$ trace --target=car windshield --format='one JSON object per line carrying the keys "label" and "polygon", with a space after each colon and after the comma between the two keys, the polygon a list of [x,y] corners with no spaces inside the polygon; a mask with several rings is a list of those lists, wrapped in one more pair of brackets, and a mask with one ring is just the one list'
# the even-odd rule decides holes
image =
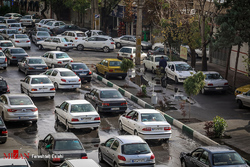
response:
{"label": "car windshield", "polygon": [[50,31],[46,28],[37,28],[38,31],[44,31],[48,32]]}
{"label": "car windshield", "polygon": [[122,154],[129,155],[147,154],[151,152],[149,147],[148,144],[144,143],[135,143],[131,144],[128,144],[122,145]]}
{"label": "car windshield", "polygon": [[0,83],[0,87],[6,87],[7,86],[6,81],[1,80]]}
{"label": "car windshield", "polygon": [[85,37],[85,34],[83,33],[76,33],[77,37]]}
{"label": "car windshield", "polygon": [[176,64],[176,71],[188,71],[192,70],[191,66],[190,66],[187,64]]}
{"label": "car windshield", "polygon": [[[133,53],[136,54],[136,49],[133,49]],[[141,53],[144,53],[142,50]],[[131,52],[131,51],[130,50],[130,52]]]}
{"label": "car windshield", "polygon": [[212,159],[214,167],[215,166],[222,166],[227,165],[225,166],[229,165],[227,166],[236,165],[246,164],[246,163],[241,157],[238,153],[234,152],[227,152],[225,153],[217,153],[212,155]]}
{"label": "car windshield", "polygon": [[204,74],[206,75],[206,79],[223,79],[223,78],[220,74],[216,73],[212,74]]}
{"label": "car windshield", "polygon": [[90,104],[75,104],[71,105],[71,111],[69,112],[74,113],[85,112],[89,112],[96,111],[92,105]]}
{"label": "car windshield", "polygon": [[98,33],[98,35],[108,35],[104,32],[101,31],[96,33]]}
{"label": "car windshield", "polygon": [[10,42],[3,42],[5,43],[0,43],[0,46],[5,47],[13,47],[13,44]]}
{"label": "car windshield", "polygon": [[162,114],[158,113],[142,113],[141,116],[141,121],[144,122],[153,122],[162,121],[166,121],[164,117],[163,118]]}
{"label": "car windshield", "polygon": [[39,32],[38,31],[37,36],[50,36],[49,33],[44,31],[45,32]]}
{"label": "car windshield", "polygon": [[3,29],[8,27],[4,25],[0,25],[0,29]]}
{"label": "car windshield", "polygon": [[55,150],[83,150],[83,148],[78,140],[59,140],[55,141]]}
{"label": "car windshield", "polygon": [[61,38],[61,41],[64,42],[68,42],[70,41],[66,38]]}
{"label": "car windshield", "polygon": [[17,20],[8,20],[7,23],[17,23]]}
{"label": "car windshield", "polygon": [[110,61],[109,64],[109,66],[120,66],[121,62],[122,61]]}
{"label": "car windshield", "polygon": [[11,24],[10,27],[21,27],[21,25],[19,24]]}
{"label": "car windshield", "polygon": [[81,70],[88,69],[88,67],[84,64],[72,64],[72,69],[75,70]]}
{"label": "car windshield", "polygon": [[43,78],[32,78],[31,83],[32,84],[51,84],[52,83],[50,79],[45,77]]}
{"label": "car windshield", "polygon": [[70,71],[64,71],[59,73],[61,74],[59,75],[64,76],[76,76],[74,72]]}
{"label": "car windshield", "polygon": [[33,105],[32,101],[27,97],[21,96],[19,97],[9,97],[10,105]]}
{"label": "car windshield", "polygon": [[46,64],[43,59],[37,58],[39,59],[30,59],[28,60],[28,64],[41,64],[45,65]]}
{"label": "car windshield", "polygon": [[28,36],[24,34],[19,34],[21,35],[16,35],[16,38],[28,38]]}
{"label": "car windshield", "polygon": [[[161,57],[155,57],[155,62],[159,62],[161,59]],[[164,60],[165,58],[168,62],[169,58],[168,57],[164,57]]]}
{"label": "car windshield", "polygon": [[18,34],[18,31],[14,29],[13,30],[9,30],[8,29],[7,34]]}
{"label": "car windshield", "polygon": [[0,34],[0,40],[4,40],[4,39]]}
{"label": "car windshield", "polygon": [[57,59],[65,58],[69,58],[68,54],[66,53],[57,53],[56,56]]}
{"label": "car windshield", "polygon": [[24,16],[20,19],[31,19],[31,16]]}
{"label": "car windshield", "polygon": [[13,53],[25,53],[24,49],[11,49],[10,52]]}
{"label": "car windshield", "polygon": [[122,95],[116,90],[103,90],[105,91],[101,91],[100,94],[100,98],[122,98]]}

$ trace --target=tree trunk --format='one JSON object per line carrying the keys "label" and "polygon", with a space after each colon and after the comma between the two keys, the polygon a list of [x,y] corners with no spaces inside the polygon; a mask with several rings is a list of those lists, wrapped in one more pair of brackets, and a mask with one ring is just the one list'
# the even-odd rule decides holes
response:
{"label": "tree trunk", "polygon": [[195,49],[191,49],[190,47],[191,55],[191,67],[194,68],[195,68],[196,62],[196,54]]}
{"label": "tree trunk", "polygon": [[201,20],[202,18],[201,23],[201,30],[202,46],[202,71],[207,71],[207,64],[206,49],[205,34],[205,17],[204,15],[200,16],[202,17]]}
{"label": "tree trunk", "polygon": [[232,45],[229,49],[229,52],[227,57],[227,61],[225,75],[225,79],[229,78],[228,77],[228,72],[230,63],[230,59],[231,55]]}
{"label": "tree trunk", "polygon": [[43,15],[43,19],[47,19],[46,15],[44,13],[47,9],[47,0],[44,0],[44,8],[41,12],[42,17]]}
{"label": "tree trunk", "polygon": [[236,76],[237,72],[238,62],[240,50],[241,44],[238,44],[237,55],[235,64],[235,68],[233,82],[233,90],[235,90],[236,80]]}

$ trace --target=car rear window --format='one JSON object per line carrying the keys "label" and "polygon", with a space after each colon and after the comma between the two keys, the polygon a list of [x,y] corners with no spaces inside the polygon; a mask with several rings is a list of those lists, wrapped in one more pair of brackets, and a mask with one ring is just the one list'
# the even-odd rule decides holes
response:
{"label": "car rear window", "polygon": [[88,69],[88,67],[84,64],[72,64],[72,69],[75,70],[79,70]]}
{"label": "car rear window", "polygon": [[37,36],[50,36],[49,33],[44,31],[45,32],[39,32],[38,31]]}
{"label": "car rear window", "polygon": [[52,83],[50,79],[45,77],[46,78],[32,78],[31,84],[51,84]]}
{"label": "car rear window", "polygon": [[2,87],[6,87],[7,85],[6,81],[2,80],[0,82],[0,86]]}
{"label": "car rear window", "polygon": [[9,30],[8,29],[7,34],[18,34],[18,31],[15,29],[11,30]]}
{"label": "car rear window", "polygon": [[83,150],[83,148],[80,143],[79,140],[58,140],[56,141],[55,142],[55,150]]}
{"label": "car rear window", "polygon": [[192,70],[191,66],[190,66],[187,64],[176,64],[176,71],[187,71]]}
{"label": "car rear window", "polygon": [[122,61],[110,61],[109,64],[109,66],[120,66],[121,62]]}
{"label": "car rear window", "polygon": [[116,90],[104,90],[106,91],[101,91],[100,94],[100,98],[122,98],[122,95]]}
{"label": "car rear window", "polygon": [[5,43],[0,43],[0,46],[5,47],[13,47],[13,44],[10,42],[3,42]]}
{"label": "car rear window", "polygon": [[31,16],[24,16],[20,19],[31,19]]}
{"label": "car rear window", "polygon": [[77,37],[85,37],[85,34],[83,33],[76,33]]}
{"label": "car rear window", "polygon": [[5,25],[0,25],[0,29],[3,29],[8,27]]}
{"label": "car rear window", "polygon": [[21,27],[21,25],[19,24],[11,24],[10,27]]}
{"label": "car rear window", "polygon": [[204,74],[206,75],[206,79],[223,79],[223,77],[219,74]]}
{"label": "car rear window", "polygon": [[[161,57],[156,57],[155,60],[155,62],[159,62],[161,59]],[[164,60],[165,58],[168,62],[169,58],[168,57],[164,57]]]}
{"label": "car rear window", "polygon": [[147,154],[151,152],[149,147],[148,144],[144,143],[135,143],[131,144],[128,144],[122,145],[122,153],[126,155],[134,155],[143,154]]}
{"label": "car rear window", "polygon": [[74,72],[70,71],[64,71],[59,73],[61,74],[59,75],[64,76],[76,76],[76,74]]}
{"label": "car rear window", "polygon": [[96,33],[98,33],[98,35],[107,35],[107,34],[101,31]]}
{"label": "car rear window", "polygon": [[212,155],[213,165],[216,166],[233,165],[239,165],[247,163],[241,158],[241,157],[238,153],[234,152],[228,152],[224,153],[217,153]]}
{"label": "car rear window", "polygon": [[151,122],[162,121],[166,121],[164,117],[159,113],[143,113],[142,112],[141,117],[142,122]]}
{"label": "car rear window", "polygon": [[44,64],[45,65],[46,64],[43,59],[29,59],[28,62],[28,64]]}
{"label": "car rear window", "polygon": [[22,49],[11,49],[10,52],[13,53],[27,53]]}
{"label": "car rear window", "polygon": [[7,20],[7,23],[17,23],[17,20]]}
{"label": "car rear window", "polygon": [[94,107],[90,104],[75,104],[71,105],[71,111],[69,112],[73,113],[86,112],[90,112],[95,111]]}
{"label": "car rear window", "polygon": [[65,58],[69,58],[68,54],[66,53],[57,53],[56,56],[57,59]]}
{"label": "car rear window", "polygon": [[28,36],[24,34],[19,34],[21,35],[16,35],[16,38],[28,38]]}
{"label": "car rear window", "polygon": [[32,105],[33,104],[31,100],[29,98],[22,96],[20,97],[9,97],[10,105]]}
{"label": "car rear window", "polygon": [[4,53],[2,52],[0,52],[0,57],[4,56]]}

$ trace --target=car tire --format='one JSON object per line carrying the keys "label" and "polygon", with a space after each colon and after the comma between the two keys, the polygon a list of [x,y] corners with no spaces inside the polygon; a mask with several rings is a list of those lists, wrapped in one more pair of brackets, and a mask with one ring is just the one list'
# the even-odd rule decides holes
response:
{"label": "car tire", "polygon": [[182,159],[181,162],[181,167],[187,167],[186,164],[186,163],[184,159]]}
{"label": "car tire", "polygon": [[96,130],[100,127],[94,127],[93,130]]}
{"label": "car tire", "polygon": [[54,86],[57,91],[58,89],[58,85],[55,81]]}
{"label": "car tire", "polygon": [[37,120],[33,121],[32,120],[32,124],[36,124],[37,122]]}
{"label": "car tire", "polygon": [[146,73],[147,69],[145,63],[144,66],[144,70]]}
{"label": "car tire", "polygon": [[118,167],[118,166],[116,162],[114,162],[113,167]]}
{"label": "car tire", "polygon": [[141,44],[141,50],[144,50],[144,48]]}
{"label": "car tire", "polygon": [[120,131],[124,131],[123,126],[121,121],[119,121],[119,129]]}
{"label": "car tire", "polygon": [[100,163],[104,162],[102,153],[100,149],[98,151],[98,156],[99,162],[102,162]]}
{"label": "car tire", "polygon": [[241,100],[238,99],[237,101],[239,109],[245,108],[244,107],[244,106]]}
{"label": "car tire", "polygon": [[25,75],[28,75],[28,71],[26,69],[25,71]]}
{"label": "car tire", "polygon": [[122,76],[123,81],[126,77],[127,76]]}
{"label": "car tire", "polygon": [[134,130],[134,135],[137,136],[138,136],[138,134],[137,130]]}
{"label": "car tire", "polygon": [[110,48],[106,46],[104,47],[103,48],[104,53],[108,53],[110,49],[108,49]]}
{"label": "car tire", "polygon": [[79,51],[83,51],[84,50],[84,46],[82,44],[78,44],[80,45],[77,45],[77,50]]}
{"label": "car tire", "polygon": [[7,140],[7,138],[6,138],[2,140],[0,144],[5,144]]}
{"label": "car tire", "polygon": [[60,47],[56,47],[56,51],[61,51],[61,48]]}
{"label": "car tire", "polygon": [[66,119],[65,128],[66,126],[66,131],[70,132],[72,130],[69,128],[68,121]]}
{"label": "car tire", "polygon": [[27,49],[30,50],[32,48],[28,47]]}
{"label": "car tire", "polygon": [[91,82],[91,79],[88,79],[87,82]]}
{"label": "car tire", "polygon": [[54,98],[54,96],[50,96],[50,99],[53,100]]}
{"label": "car tire", "polygon": [[117,48],[121,48],[122,44],[121,46],[121,43],[117,42],[116,45]]}
{"label": "car tire", "polygon": [[22,86],[20,86],[21,93],[24,93]]}
{"label": "car tire", "polygon": [[203,88],[202,87],[201,92],[204,96],[206,94],[206,90]]}
{"label": "car tire", "polygon": [[175,84],[178,84],[179,83],[178,80],[177,76],[175,76]]}
{"label": "car tire", "polygon": [[107,72],[105,72],[104,77],[105,79],[109,79],[109,76]]}
{"label": "car tire", "polygon": [[43,48],[43,47],[40,43],[38,46],[39,51],[40,50],[44,49]]}

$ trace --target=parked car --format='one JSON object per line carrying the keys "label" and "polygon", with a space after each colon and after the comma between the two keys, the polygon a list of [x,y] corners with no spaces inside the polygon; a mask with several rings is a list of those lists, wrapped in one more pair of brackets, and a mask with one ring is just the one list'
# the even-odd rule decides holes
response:
{"label": "parked car", "polygon": [[84,83],[85,81],[90,82],[92,77],[92,73],[88,67],[84,63],[78,62],[71,62],[67,63],[64,67],[65,68],[67,68],[71,70],[81,79],[81,83]]}
{"label": "parked car", "polygon": [[[136,47],[123,47],[118,51],[117,58],[121,60],[124,58],[127,58],[131,60],[135,61],[136,53]],[[148,55],[142,51],[141,52],[141,61]]]}
{"label": "parked car", "polygon": [[48,32],[44,31],[32,31],[34,32],[30,32],[31,38],[30,36],[31,41],[37,45],[38,43],[37,42],[44,40],[50,37],[50,34]]}
{"label": "parked car", "polygon": [[16,47],[21,47],[29,49],[31,48],[31,43],[29,37],[25,34],[15,34],[11,36],[10,35],[9,39],[15,46]]}
{"label": "parked car", "polygon": [[66,51],[70,50],[68,49],[72,49],[74,48],[74,44],[67,39],[68,38],[62,37],[50,37],[48,38],[44,39],[46,40],[38,41],[37,43],[39,50],[46,49],[55,49],[59,51],[60,49],[60,51],[64,49]]}
{"label": "parked car", "polygon": [[166,61],[169,61],[169,57],[164,55],[151,55],[146,57],[145,57],[143,61],[144,69],[145,71],[150,70],[155,74],[156,69],[160,68],[159,67],[159,63],[161,59],[162,56],[165,60],[166,58]]}
{"label": "parked car", "polygon": [[0,32],[1,34],[3,30],[8,28],[7,27],[5,24],[0,24]]}
{"label": "parked car", "polygon": [[228,89],[229,85],[228,86],[228,81],[221,76],[218,72],[212,71],[203,71],[203,73],[206,77],[205,78],[205,84],[201,91],[202,94],[205,94],[206,92],[213,91],[217,91],[224,92]]}
{"label": "parked car", "polygon": [[38,119],[38,110],[36,106],[34,104],[30,97],[25,94],[4,94],[0,96],[0,106],[2,110],[2,117],[4,121],[31,121],[34,123],[36,123]]}
{"label": "parked car", "polygon": [[0,41],[5,39],[3,37],[1,34],[0,36]]}
{"label": "parked car", "polygon": [[55,28],[52,30],[54,35],[60,34],[66,31],[80,31],[85,32],[89,29],[83,28],[79,28],[81,27],[71,24],[64,24],[66,25]]}
{"label": "parked car", "polygon": [[10,19],[14,19],[18,21],[19,21],[22,16],[21,14],[15,13],[7,13],[3,16],[7,19],[7,18]]}
{"label": "parked car", "polygon": [[106,162],[111,166],[117,167],[120,166],[136,166],[153,167],[155,163],[155,156],[146,142],[138,136],[124,135],[120,135],[122,136],[117,136],[110,138],[103,143],[100,144],[98,151],[98,156],[99,162]]}
{"label": "parked car", "polygon": [[59,166],[62,167],[82,167],[84,163],[85,166],[92,167],[100,167],[100,165],[93,160],[91,159],[68,159],[70,160],[66,160]]}
{"label": "parked car", "polygon": [[8,136],[8,132],[7,127],[6,127],[4,122],[1,116],[0,117],[0,144],[2,144],[6,143]]}
{"label": "parked car", "polygon": [[164,48],[158,47],[154,47],[156,48],[152,50],[148,50],[147,56],[148,54],[148,56],[151,55],[164,55],[165,53],[164,52]]}
{"label": "parked car", "polygon": [[250,85],[245,85],[241,87],[240,87],[235,90],[235,96],[239,95],[237,94],[243,94],[241,93],[248,92],[250,89]]}
{"label": "parked car", "polygon": [[158,43],[154,43],[152,46],[152,48],[153,50],[159,47],[162,48],[164,48],[164,43],[162,42],[156,42]]}
{"label": "parked car", "polygon": [[[113,38],[116,44],[117,49],[118,48],[122,48],[120,47],[126,46],[135,47],[136,45],[136,36],[130,35],[124,35],[122,36],[117,38]],[[152,48],[152,44],[150,42],[142,41],[141,42],[141,48],[144,49],[150,49]]]}
{"label": "parked car", "polygon": [[21,23],[10,23],[8,26],[9,29],[15,29],[19,32],[18,33],[22,34],[20,33],[25,33],[26,32],[26,28],[21,26]]}
{"label": "parked car", "polygon": [[53,82],[55,89],[73,89],[80,88],[81,86],[81,81],[80,79],[75,73],[68,69],[62,68],[53,68],[55,69],[50,69],[43,73],[41,74],[47,75],[52,82]]}
{"label": "parked car", "polygon": [[39,23],[35,23],[35,26],[38,27],[43,27],[47,22],[52,21],[56,21],[53,19],[42,19]]}
{"label": "parked car", "polygon": [[32,167],[30,166],[34,163],[33,161],[29,161],[25,158],[21,158],[15,159],[11,158],[11,159],[6,158],[2,158],[1,160],[0,158],[0,167],[5,167],[9,166],[14,167],[21,167],[19,166],[26,167]]}
{"label": "parked car", "polygon": [[5,17],[1,16],[0,17],[0,23],[4,23],[4,21]]}
{"label": "parked car", "polygon": [[119,117],[119,128],[121,131],[124,130],[133,135],[136,135],[141,137],[144,139],[160,139],[169,140],[169,137],[170,139],[172,133],[171,129],[171,125],[167,122],[163,115],[158,111],[153,109],[135,109],[131,111],[124,114]]}
{"label": "parked car", "polygon": [[73,128],[77,129],[86,128],[90,128],[97,129],[100,125],[100,117],[93,106],[88,101],[84,100],[65,100],[60,106],[56,106],[55,111],[55,120],[58,121],[62,122],[66,126],[66,130],[69,130]]}
{"label": "parked car", "polygon": [[195,74],[196,73],[192,67],[185,62],[179,61],[169,61],[165,69],[166,75],[166,82],[168,78],[172,80],[176,82],[174,83],[183,83],[185,80],[187,78],[193,74]]}
{"label": "parked car", "polygon": [[2,51],[1,49],[0,52],[0,67],[4,69],[8,68],[7,67],[7,59],[5,55]]}
{"label": "parked car", "polygon": [[199,166],[200,167],[208,167],[206,166],[215,167],[219,166],[236,167],[248,167],[248,166],[241,156],[234,150],[231,148],[227,146],[203,146],[196,149],[190,153],[181,152],[180,154],[180,158],[182,166],[189,167]]}
{"label": "parked car", "polygon": [[8,27],[9,24],[14,23],[18,23],[18,21],[14,19],[4,19],[4,24]]}
{"label": "parked car", "polygon": [[5,49],[10,48],[14,48],[15,47],[13,43],[9,40],[0,40],[0,50],[4,51]]}
{"label": "parked car", "polygon": [[80,31],[66,31],[61,34],[56,36],[65,37],[71,42],[75,43],[82,40],[85,40],[87,37],[84,32]]}
{"label": "parked car", "polygon": [[119,91],[113,88],[93,88],[90,92],[85,94],[84,97],[87,100],[96,108],[96,111],[101,112],[125,112],[127,109],[127,102],[125,98],[121,95]]}
{"label": "parked car", "polygon": [[99,35],[103,36],[107,36],[107,34],[101,30],[88,30],[86,31],[85,32],[86,36],[90,37],[95,36],[99,36]]}
{"label": "parked car", "polygon": [[86,49],[103,50],[103,52],[108,53],[110,51],[115,49],[115,43],[111,37],[107,36],[103,36],[99,35],[100,36],[92,36],[86,39],[79,40],[75,43],[77,50],[81,51],[85,49],[86,47]]}
{"label": "parked car", "polygon": [[16,63],[21,62],[24,57],[28,57],[28,55],[24,49],[22,48],[8,48],[4,50],[4,52],[7,58],[7,61],[8,65],[15,64],[13,63],[18,64]]}
{"label": "parked car", "polygon": [[99,74],[103,74],[106,79],[109,79],[109,77],[117,77],[121,76],[123,80],[124,79],[125,79],[127,75],[127,72],[122,71],[120,67],[121,61],[117,59],[112,59],[108,58],[110,59],[105,59],[100,62],[101,63],[96,64],[96,73]]}
{"label": "parked car", "polygon": [[50,97],[50,99],[54,99],[55,93],[55,88],[53,84],[49,78],[45,75],[29,75],[24,78],[26,79],[20,80],[20,85],[21,93],[24,93],[31,97]]}
{"label": "parked car", "polygon": [[43,56],[42,54],[42,58],[48,66],[52,68],[59,67],[64,67],[67,63],[72,62],[73,62],[73,59],[69,57],[67,53],[59,51],[48,51],[50,52],[46,52]]}
{"label": "parked car", "polygon": [[42,27],[46,28],[50,30],[51,30],[57,27],[63,26],[66,24],[62,21],[50,21],[48,22],[44,25]]}
{"label": "parked car", "polygon": [[40,27],[35,27],[37,28],[34,28],[28,31],[27,34],[31,39],[32,35],[37,34],[38,31],[44,31],[49,33],[51,35],[46,37],[55,36],[53,34],[49,29]]}
{"label": "parked car", "polygon": [[36,23],[37,23],[41,20],[37,17],[35,16],[37,15],[24,15],[26,16],[22,16],[19,22],[23,25],[21,26],[34,26],[35,24]]}
{"label": "parked car", "polygon": [[10,39],[8,38],[14,34],[19,34],[19,32],[15,29],[5,29],[3,30],[1,35],[7,40]]}
{"label": "parked car", "polygon": [[46,136],[43,140],[39,140],[38,147],[38,154],[41,155],[50,155],[45,160],[50,167],[55,166],[59,166],[64,160],[69,159],[88,159],[86,152],[81,142],[78,137],[74,134],[70,132],[61,132],[59,133],[51,133]]}
{"label": "parked car", "polygon": [[24,75],[33,74],[39,74],[46,71],[48,68],[48,67],[44,61],[41,57],[25,57],[19,62],[18,63],[18,70],[23,72],[26,74]]}
{"label": "parked car", "polygon": [[241,94],[236,95],[236,102],[237,102],[240,109],[244,107],[244,106],[249,107],[250,107],[250,91],[246,91],[248,92],[244,92]]}

